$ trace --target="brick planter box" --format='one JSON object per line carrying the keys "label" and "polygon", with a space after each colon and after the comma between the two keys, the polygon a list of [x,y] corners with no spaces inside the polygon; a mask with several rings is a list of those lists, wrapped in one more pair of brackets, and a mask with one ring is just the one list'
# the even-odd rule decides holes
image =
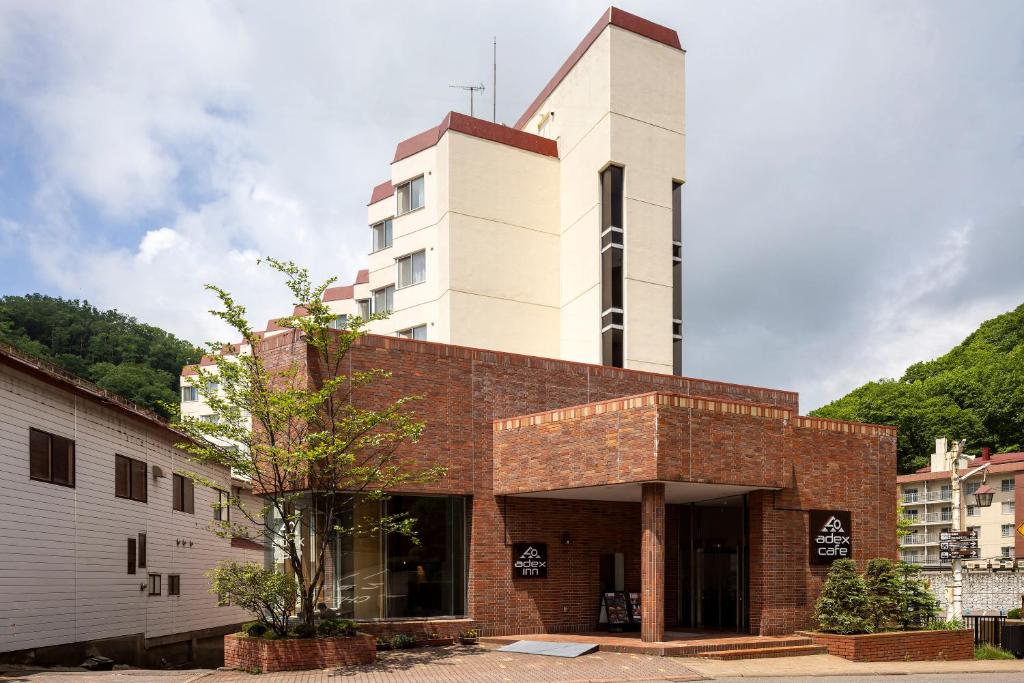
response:
{"label": "brick planter box", "polygon": [[852,661],[872,662],[895,661],[921,661],[972,660],[974,656],[974,635],[972,630],[944,630],[940,631],[901,631],[872,634],[846,635],[815,632],[799,632],[805,636],[811,638],[815,644],[827,647],[829,654],[842,657]]}
{"label": "brick planter box", "polygon": [[268,640],[248,637],[243,634],[232,634],[224,637],[224,662],[226,667],[266,673],[280,671],[322,669],[372,663],[376,660],[376,644],[373,636],[364,634],[348,637]]}

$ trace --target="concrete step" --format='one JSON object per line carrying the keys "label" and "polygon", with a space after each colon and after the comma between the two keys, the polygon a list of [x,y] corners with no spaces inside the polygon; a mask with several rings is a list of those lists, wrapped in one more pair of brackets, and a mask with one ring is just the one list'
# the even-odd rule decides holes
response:
{"label": "concrete step", "polygon": [[827,647],[809,644],[807,645],[793,645],[778,647],[762,647],[704,652],[697,655],[702,658],[721,661],[726,660],[765,658],[827,654]]}

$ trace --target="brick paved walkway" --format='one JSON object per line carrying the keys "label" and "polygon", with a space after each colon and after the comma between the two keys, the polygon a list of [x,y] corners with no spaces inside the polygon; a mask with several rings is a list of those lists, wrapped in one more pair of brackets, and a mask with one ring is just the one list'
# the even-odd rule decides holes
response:
{"label": "brick paved walkway", "polygon": [[606,653],[597,653],[573,659],[506,653],[456,645],[442,648],[429,648],[381,653],[376,664],[333,671],[285,672],[254,677],[245,673],[217,671],[195,683],[553,683],[675,681],[695,680],[699,678],[682,662],[656,656]]}

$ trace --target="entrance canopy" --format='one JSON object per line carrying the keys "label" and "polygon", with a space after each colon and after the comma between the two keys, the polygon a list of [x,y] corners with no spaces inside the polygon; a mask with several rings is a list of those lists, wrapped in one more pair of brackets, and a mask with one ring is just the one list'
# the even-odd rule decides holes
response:
{"label": "entrance canopy", "polygon": [[659,392],[652,392],[629,397],[498,420],[493,423],[494,491],[497,495],[639,501],[641,483],[664,482],[668,502],[695,502],[740,494],[755,489],[780,489],[788,487],[794,475],[787,449],[795,447],[786,437],[786,427],[793,416],[788,408]]}

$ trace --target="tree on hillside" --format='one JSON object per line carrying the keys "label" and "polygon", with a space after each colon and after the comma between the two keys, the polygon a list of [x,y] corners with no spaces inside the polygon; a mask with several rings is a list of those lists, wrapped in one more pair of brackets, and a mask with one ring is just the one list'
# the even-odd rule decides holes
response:
{"label": "tree on hillside", "polygon": [[1023,306],[984,323],[957,347],[937,359],[912,365],[899,380],[885,379],[865,384],[839,399],[812,412],[813,416],[895,425],[898,429],[897,455],[899,473],[907,473],[927,464],[936,437],[965,438],[972,450],[987,444],[1002,452],[1016,451],[1024,448],[1024,310]]}
{"label": "tree on hillside", "polygon": [[[265,532],[265,538],[287,561],[285,566],[294,577],[299,597],[299,618],[312,626],[316,607],[321,598],[331,543],[340,535],[395,533],[414,537],[414,519],[400,513],[369,519],[355,519],[351,513],[357,498],[386,499],[386,490],[418,482],[432,481],[444,475],[444,468],[426,467],[400,456],[400,447],[418,440],[425,426],[410,410],[416,397],[404,397],[390,403],[370,400],[369,386],[389,379],[390,373],[380,370],[346,372],[346,354],[362,334],[366,321],[354,316],[343,330],[328,329],[337,317],[321,299],[333,279],[318,286],[311,284],[307,270],[268,258],[269,265],[284,276],[290,293],[304,316],[283,318],[278,323],[301,333],[309,355],[280,367],[267,362],[258,337],[246,320],[246,311],[224,289],[208,286],[219,297],[221,308],[213,313],[235,330],[253,349],[236,357],[212,353],[216,369],[198,368],[197,390],[219,419],[215,423],[181,417],[175,425],[192,439],[182,444],[195,460],[227,466],[252,479],[254,491],[264,496],[264,503],[256,510],[234,497],[224,502]],[[247,526],[222,521],[216,530],[223,535],[245,533]],[[214,483],[189,473],[195,482],[212,487]],[[211,352],[224,347],[219,341],[210,345]]]}
{"label": "tree on hillside", "polygon": [[177,401],[180,371],[183,365],[197,362],[201,354],[200,349],[159,328],[144,324],[115,310],[101,311],[85,301],[69,300],[38,294],[0,297],[0,341],[27,353],[51,362],[110,391],[166,416],[170,414],[162,405]]}

